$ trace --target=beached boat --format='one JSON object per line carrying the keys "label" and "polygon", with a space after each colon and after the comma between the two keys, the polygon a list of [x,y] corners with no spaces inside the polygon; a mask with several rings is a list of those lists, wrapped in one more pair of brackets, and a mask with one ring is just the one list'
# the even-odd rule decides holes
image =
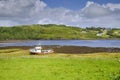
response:
{"label": "beached boat", "polygon": [[30,54],[47,54],[55,52],[51,49],[45,50],[41,48],[43,47],[39,46],[37,46],[31,49],[30,50]]}

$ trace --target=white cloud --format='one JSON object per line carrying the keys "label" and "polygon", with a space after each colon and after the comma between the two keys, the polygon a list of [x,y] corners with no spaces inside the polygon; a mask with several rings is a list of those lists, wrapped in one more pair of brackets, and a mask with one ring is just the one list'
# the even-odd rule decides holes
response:
{"label": "white cloud", "polygon": [[88,7],[96,3],[89,1],[86,3],[86,7]]}
{"label": "white cloud", "polygon": [[36,24],[34,23],[43,24],[62,24],[78,26],[78,25],[83,27],[94,26],[112,27],[116,27],[120,28],[120,15],[119,17],[120,11],[120,4],[114,4],[110,3],[102,5],[89,1],[87,2],[85,7],[84,8],[77,11],[69,10],[71,9],[61,8],[49,8],[49,6],[47,6],[47,4],[42,1],[38,0],[0,0],[0,21],[1,25],[5,25],[5,24],[9,26],[9,25],[24,24]]}
{"label": "white cloud", "polygon": [[77,13],[67,9],[63,8],[55,8],[53,9],[49,8],[40,13],[39,19],[40,18],[38,22],[39,23],[43,24],[42,23],[42,22],[48,24],[46,23],[51,24],[49,23],[56,24],[67,24],[68,25],[73,23],[76,22],[77,18],[79,18],[80,19],[78,14]]}

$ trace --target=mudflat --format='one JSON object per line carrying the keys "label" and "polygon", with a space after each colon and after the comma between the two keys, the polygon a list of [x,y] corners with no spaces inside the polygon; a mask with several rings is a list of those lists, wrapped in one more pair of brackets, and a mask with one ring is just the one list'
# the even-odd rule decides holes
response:
{"label": "mudflat", "polygon": [[[78,46],[49,46],[43,45],[45,46],[41,46],[45,49],[53,49],[55,53],[60,53],[73,54],[81,54],[94,53],[104,52],[115,53],[113,52],[118,53],[120,52],[120,48],[111,48],[97,47],[92,47]],[[34,47],[31,46],[13,46],[9,47],[0,47],[0,49],[11,49],[18,48],[26,50],[30,50],[29,49]]]}

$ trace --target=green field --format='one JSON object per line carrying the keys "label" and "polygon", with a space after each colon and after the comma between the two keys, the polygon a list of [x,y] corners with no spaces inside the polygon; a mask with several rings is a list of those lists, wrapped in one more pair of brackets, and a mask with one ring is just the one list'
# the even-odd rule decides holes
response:
{"label": "green field", "polygon": [[29,51],[28,50],[16,49],[1,49],[0,52],[0,80],[120,80],[120,53],[103,53],[85,54],[69,54],[57,53],[45,55],[29,55]]}

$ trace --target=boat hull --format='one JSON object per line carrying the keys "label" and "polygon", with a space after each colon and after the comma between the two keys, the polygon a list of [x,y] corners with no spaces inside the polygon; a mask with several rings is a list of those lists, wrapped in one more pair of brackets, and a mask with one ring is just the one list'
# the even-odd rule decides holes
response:
{"label": "boat hull", "polygon": [[31,55],[42,54],[49,54],[54,52],[55,51],[50,51],[48,52],[30,52]]}

